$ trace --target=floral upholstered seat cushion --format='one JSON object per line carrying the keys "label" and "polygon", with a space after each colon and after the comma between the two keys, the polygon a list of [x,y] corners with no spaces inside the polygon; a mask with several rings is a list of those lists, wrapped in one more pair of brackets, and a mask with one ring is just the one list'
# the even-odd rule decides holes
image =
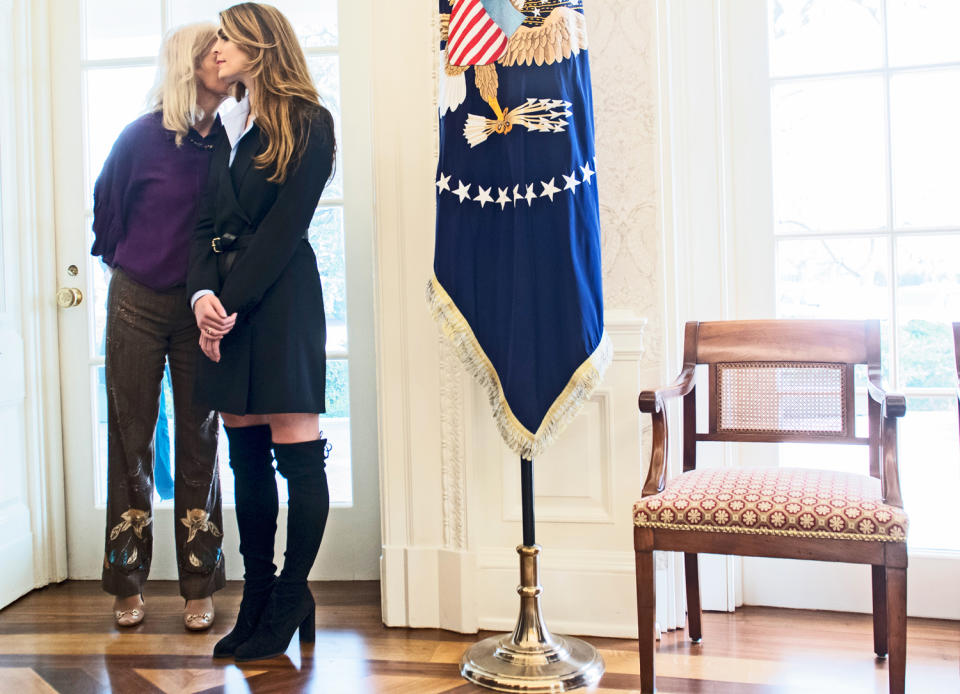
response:
{"label": "floral upholstered seat cushion", "polygon": [[897,542],[905,542],[908,520],[903,509],[885,504],[882,499],[880,481],[868,476],[818,470],[790,468],[765,468],[761,469],[708,469],[691,471],[669,481],[664,492],[641,499],[635,504],[633,511],[635,525],[643,527],[737,533]]}

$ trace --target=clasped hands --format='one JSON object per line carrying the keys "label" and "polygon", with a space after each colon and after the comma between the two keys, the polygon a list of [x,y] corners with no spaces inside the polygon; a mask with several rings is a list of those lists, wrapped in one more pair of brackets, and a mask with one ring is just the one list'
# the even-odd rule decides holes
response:
{"label": "clasped hands", "polygon": [[204,354],[214,362],[220,362],[220,342],[234,327],[237,317],[236,313],[228,316],[220,300],[213,294],[206,294],[198,299],[193,307],[200,334],[199,344]]}

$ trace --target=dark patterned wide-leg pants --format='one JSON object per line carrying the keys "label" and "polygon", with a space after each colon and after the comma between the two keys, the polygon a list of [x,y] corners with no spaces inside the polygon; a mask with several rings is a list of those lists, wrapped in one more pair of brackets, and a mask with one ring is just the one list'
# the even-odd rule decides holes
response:
{"label": "dark patterned wide-leg pants", "polygon": [[105,350],[108,427],[108,483],[106,537],[102,584],[106,592],[122,597],[141,593],[150,569],[153,542],[154,438],[165,359],[170,363],[175,417],[175,470],[174,491],[175,537],[181,595],[186,599],[203,598],[224,587],[225,579],[222,550],[222,524],[220,486],[216,460],[218,415],[195,404],[193,393],[196,364],[199,353],[199,334],[183,288],[161,293],[139,284],[117,269],[109,285]]}

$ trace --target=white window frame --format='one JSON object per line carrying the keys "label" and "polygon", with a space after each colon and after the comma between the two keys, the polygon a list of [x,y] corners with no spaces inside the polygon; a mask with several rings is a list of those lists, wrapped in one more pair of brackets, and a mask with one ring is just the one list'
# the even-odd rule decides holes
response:
{"label": "white window frame", "polygon": [[[771,153],[766,0],[657,0],[662,20],[661,77],[664,107],[663,149],[668,356],[679,355],[685,320],[753,319],[774,317],[776,311]],[[751,592],[752,579],[744,577],[744,561],[737,558],[701,561],[701,585],[704,609],[732,610],[746,599],[753,604],[781,604],[786,606],[870,612],[869,574],[846,565],[822,566],[791,562],[793,576],[806,575],[818,585],[833,585],[833,595],[808,595],[799,603],[766,594],[759,602]],[[960,553],[910,550],[909,614],[960,619],[960,601],[947,598],[960,595]],[[707,464],[747,466],[768,452],[729,444]],[[787,560],[750,560],[747,572],[756,571],[753,562],[781,562]],[[771,563],[767,577],[780,569]]]}

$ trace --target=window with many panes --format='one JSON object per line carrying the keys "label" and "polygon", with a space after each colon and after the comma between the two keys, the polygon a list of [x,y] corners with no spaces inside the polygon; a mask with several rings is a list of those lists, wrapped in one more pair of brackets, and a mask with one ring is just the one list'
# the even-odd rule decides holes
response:
{"label": "window with many panes", "polygon": [[[154,81],[157,54],[164,34],[175,26],[198,21],[217,22],[217,12],[229,4],[207,0],[88,0],[84,1],[82,74],[85,202],[88,230],[92,219],[92,187],[112,145],[124,126],[145,112],[147,94]],[[342,151],[339,147],[335,176],[328,184],[310,226],[309,239],[317,255],[323,287],[327,326],[327,411],[319,424],[335,445],[326,466],[333,506],[349,506],[353,499],[350,446],[349,360],[344,249],[343,177]],[[289,18],[297,32],[324,105],[332,112],[336,123],[337,139],[341,140],[339,32],[336,0],[273,0],[273,4]],[[97,461],[99,503],[105,502],[107,453],[103,344],[108,279],[104,268],[91,258],[89,301],[91,381],[96,392],[92,394]],[[157,437],[158,458],[174,465],[172,440],[174,420],[168,380],[164,382],[164,405]],[[227,462],[225,436],[221,436],[220,470],[225,500],[233,500],[233,479]],[[166,465],[158,465],[158,490],[162,489]],[[222,111],[234,106],[228,101]]]}
{"label": "window with many panes", "polygon": [[906,508],[911,518],[911,547],[960,550],[952,513],[960,492],[951,321],[960,320],[960,42],[960,3],[955,0],[768,0],[769,56],[773,190],[773,230],[776,255],[776,309],[779,317],[882,319],[884,327],[884,361],[888,385],[908,396],[908,413],[900,428],[900,469]]}

